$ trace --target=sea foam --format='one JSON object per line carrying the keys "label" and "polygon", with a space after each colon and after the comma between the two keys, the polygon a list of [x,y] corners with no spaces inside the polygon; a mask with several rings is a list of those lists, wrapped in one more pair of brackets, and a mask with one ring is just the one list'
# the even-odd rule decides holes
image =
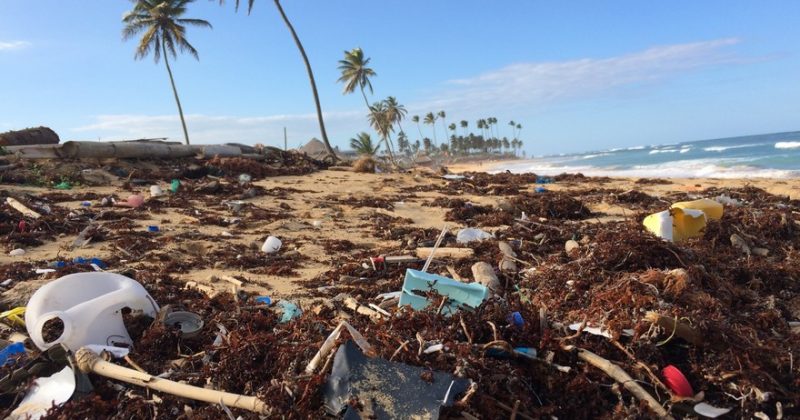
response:
{"label": "sea foam", "polygon": [[779,142],[775,143],[774,147],[780,149],[789,149],[800,148],[800,142],[795,141],[793,142]]}

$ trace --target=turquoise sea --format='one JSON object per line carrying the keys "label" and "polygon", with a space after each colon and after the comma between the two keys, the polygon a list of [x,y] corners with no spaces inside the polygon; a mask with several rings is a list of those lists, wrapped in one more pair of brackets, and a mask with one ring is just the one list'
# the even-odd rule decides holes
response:
{"label": "turquoise sea", "polygon": [[589,176],[663,177],[678,178],[688,177],[739,178],[793,178],[800,177],[800,131],[796,131],[677,143],[665,145],[644,145],[633,147],[593,151],[584,153],[547,156],[503,164],[492,171],[531,172],[546,175],[553,175],[566,172],[573,173],[579,172]]}

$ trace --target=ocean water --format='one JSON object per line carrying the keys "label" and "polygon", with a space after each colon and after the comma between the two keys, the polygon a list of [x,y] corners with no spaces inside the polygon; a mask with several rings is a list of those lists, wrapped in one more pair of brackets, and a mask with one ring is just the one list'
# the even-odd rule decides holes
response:
{"label": "ocean water", "polygon": [[509,170],[516,173],[529,172],[546,175],[578,172],[591,176],[656,177],[679,178],[800,178],[800,131],[789,132],[687,142],[665,145],[646,145],[581,153],[539,157],[523,161],[504,163],[494,168],[493,172]]}

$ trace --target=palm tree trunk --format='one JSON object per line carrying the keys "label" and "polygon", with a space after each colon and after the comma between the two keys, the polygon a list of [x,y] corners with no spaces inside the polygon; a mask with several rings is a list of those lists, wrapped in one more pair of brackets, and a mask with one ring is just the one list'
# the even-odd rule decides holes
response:
{"label": "palm tree trunk", "polygon": [[363,98],[368,109],[368,110],[372,110],[364,90],[362,85],[360,88]]}
{"label": "palm tree trunk", "polygon": [[176,87],[171,69],[168,60],[168,51],[165,44],[162,38],[162,48],[164,59],[165,64],[167,69],[171,84],[174,95],[178,109],[183,131],[185,139],[185,142],[188,146],[190,143],[188,133],[181,105]]}
{"label": "palm tree trunk", "polygon": [[442,118],[443,125],[444,129],[444,133],[445,137],[444,142],[447,143],[451,143],[448,141],[447,130],[446,119]]}
{"label": "palm tree trunk", "polygon": [[421,131],[421,127],[419,122],[416,122],[417,127],[418,125],[418,129],[420,137],[420,139],[418,140],[422,141],[423,137],[424,137]]}
{"label": "palm tree trunk", "polygon": [[339,160],[331,146],[328,139],[325,127],[318,93],[312,69],[305,51],[291,23],[288,19],[279,1],[280,0],[273,0],[281,16],[289,30],[301,54],[307,70],[314,98],[317,113],[318,121],[320,128],[322,140],[328,153],[334,162]]}

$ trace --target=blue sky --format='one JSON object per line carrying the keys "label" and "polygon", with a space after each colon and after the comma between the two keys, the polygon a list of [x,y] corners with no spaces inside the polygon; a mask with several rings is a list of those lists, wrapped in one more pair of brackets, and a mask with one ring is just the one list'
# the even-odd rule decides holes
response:
{"label": "blue sky", "polygon": [[[448,123],[494,116],[500,121],[501,135],[511,136],[507,121],[521,122],[526,151],[537,155],[795,130],[799,128],[800,64],[798,60],[800,1],[570,1],[361,1],[283,0],[283,5],[305,46],[315,72],[330,137],[334,145],[345,146],[358,131],[368,131],[363,101],[359,95],[342,96],[336,66],[345,49],[361,46],[376,70],[374,101],[393,94],[409,109],[409,115],[446,110]],[[121,17],[132,3],[122,0],[0,0],[0,131],[42,125],[53,127],[64,139],[103,140],[165,136],[181,140],[180,123],[163,63],[133,59],[135,41],[121,41]],[[283,127],[288,129],[290,147],[319,135],[308,79],[298,52],[271,1],[257,0],[252,15],[234,13],[232,1],[220,8],[217,1],[197,0],[186,16],[210,20],[215,29],[190,29],[189,38],[200,53],[200,61],[181,55],[173,67],[191,138],[198,143],[240,142],[282,145]],[[419,135],[409,120],[403,125],[413,141]],[[422,127],[426,136],[431,136],[430,127]]]}

